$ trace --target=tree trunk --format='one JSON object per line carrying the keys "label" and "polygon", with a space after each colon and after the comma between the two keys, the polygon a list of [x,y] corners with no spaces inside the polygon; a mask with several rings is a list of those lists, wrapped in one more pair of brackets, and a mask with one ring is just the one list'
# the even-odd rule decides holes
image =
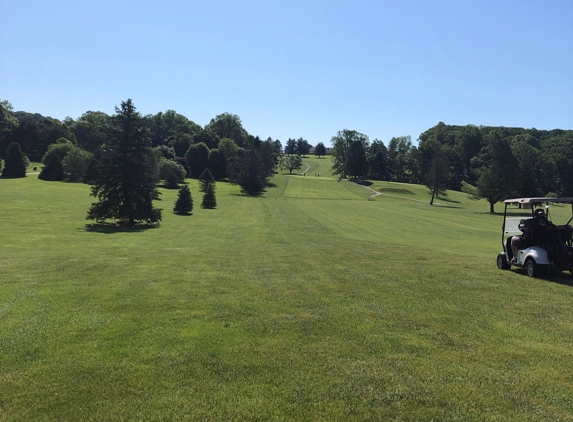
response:
{"label": "tree trunk", "polygon": [[494,214],[495,213],[494,210],[494,204],[496,203],[490,202],[490,214]]}
{"label": "tree trunk", "polygon": [[434,198],[436,193],[437,188],[435,186],[432,192],[432,197],[430,203],[430,205],[433,205]]}

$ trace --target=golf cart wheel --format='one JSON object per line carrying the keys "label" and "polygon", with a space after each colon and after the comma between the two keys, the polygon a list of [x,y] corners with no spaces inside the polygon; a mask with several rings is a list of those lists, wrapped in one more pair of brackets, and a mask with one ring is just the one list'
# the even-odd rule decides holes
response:
{"label": "golf cart wheel", "polygon": [[526,273],[529,277],[535,278],[539,277],[542,273],[540,266],[536,263],[534,259],[531,258],[526,261],[525,265],[525,269]]}
{"label": "golf cart wheel", "polygon": [[507,270],[511,268],[511,266],[508,262],[505,253],[500,252],[497,257],[497,267],[502,270]]}

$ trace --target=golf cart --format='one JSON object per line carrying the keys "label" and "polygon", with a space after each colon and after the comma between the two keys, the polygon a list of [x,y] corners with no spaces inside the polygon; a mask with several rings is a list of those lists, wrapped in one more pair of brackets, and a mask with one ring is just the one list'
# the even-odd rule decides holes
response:
{"label": "golf cart", "polygon": [[[556,198],[551,196],[544,198],[518,198],[505,200],[504,220],[502,228],[502,243],[504,252],[500,252],[497,257],[497,265],[499,269],[508,270],[513,266],[519,268],[524,268],[528,277],[538,277],[548,272],[556,274],[566,270],[573,272],[573,248],[572,244],[573,228],[570,224],[573,219],[573,197]],[[555,225],[551,220],[549,204],[570,204],[572,216],[564,225]],[[508,208],[510,204],[518,205],[524,209],[531,209],[531,218],[516,217],[508,216]],[[512,249],[512,240],[513,236],[521,236],[514,239],[514,244]],[[515,248],[517,253],[513,256]]]}

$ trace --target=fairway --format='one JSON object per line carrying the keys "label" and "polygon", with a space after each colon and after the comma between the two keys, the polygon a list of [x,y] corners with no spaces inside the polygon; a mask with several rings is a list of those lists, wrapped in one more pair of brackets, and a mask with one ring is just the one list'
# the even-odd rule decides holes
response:
{"label": "fairway", "polygon": [[[217,210],[201,210],[197,180],[188,180],[195,204],[192,216],[178,216],[171,213],[178,190],[161,189],[162,224],[156,228],[115,229],[90,225],[84,218],[92,200],[88,185],[39,181],[36,176],[0,181],[0,420],[74,420],[91,421],[150,420],[325,420],[426,420],[567,421],[573,413],[573,322],[571,311],[573,284],[569,274],[548,280],[527,278],[521,271],[499,271],[494,263],[500,248],[502,216],[488,214],[489,205],[454,191],[431,207],[425,187],[376,181],[370,187],[383,194],[378,196],[354,182],[340,181],[330,173],[330,158],[303,158],[309,168],[306,174],[277,174],[261,198],[240,196],[238,186],[217,183]],[[555,207],[555,215],[566,215],[569,210]]]}

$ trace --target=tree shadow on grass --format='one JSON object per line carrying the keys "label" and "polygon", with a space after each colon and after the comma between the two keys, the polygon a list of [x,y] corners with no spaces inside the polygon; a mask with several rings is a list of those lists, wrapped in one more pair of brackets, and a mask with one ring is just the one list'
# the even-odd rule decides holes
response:
{"label": "tree shadow on grass", "polygon": [[373,182],[367,180],[357,179],[350,179],[348,180],[356,184],[363,186],[369,186],[373,185]]}
{"label": "tree shadow on grass", "polygon": [[442,208],[459,209],[466,209],[466,208],[462,206],[446,205],[438,204],[434,203],[433,206],[435,207]]}
{"label": "tree shadow on grass", "polygon": [[455,200],[445,197],[440,196],[436,196],[436,199],[444,202],[453,203],[459,204],[461,202],[456,200]]}
{"label": "tree shadow on grass", "polygon": [[85,224],[85,231],[95,233],[109,234],[122,233],[137,233],[152,229],[158,228],[160,226],[157,224],[137,224],[131,227],[124,225],[116,223],[94,223],[90,224]]}

